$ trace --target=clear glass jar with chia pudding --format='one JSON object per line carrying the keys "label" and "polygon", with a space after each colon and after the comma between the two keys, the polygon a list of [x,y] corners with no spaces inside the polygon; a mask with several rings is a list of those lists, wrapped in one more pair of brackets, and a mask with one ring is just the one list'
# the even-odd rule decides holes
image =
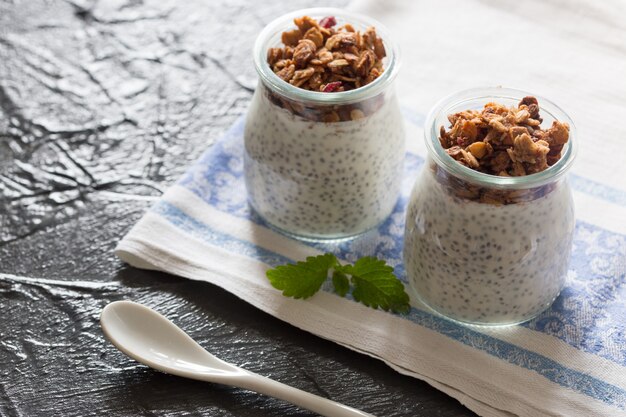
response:
{"label": "clear glass jar with chia pudding", "polygon": [[446,116],[467,110],[480,110],[486,103],[495,102],[508,106],[517,104],[528,94],[519,90],[500,88],[482,88],[459,92],[440,101],[429,114],[425,126],[425,136],[428,152],[427,161],[414,187],[407,209],[404,249],[404,261],[410,287],[420,300],[442,315],[466,323],[486,325],[516,324],[531,319],[549,307],[562,290],[567,273],[575,223],[573,201],[566,175],[575,157],[576,141],[574,125],[565,112],[544,98],[538,98],[544,125],[556,120],[569,124],[569,140],[562,150],[560,159],[544,171],[524,176],[503,176],[491,175],[471,169],[455,161],[440,144],[440,128],[449,122]]}
{"label": "clear glass jar with chia pudding", "polygon": [[[357,235],[376,226],[387,218],[395,206],[399,193],[405,153],[405,137],[402,117],[393,86],[399,65],[398,51],[383,26],[366,17],[338,9],[320,8],[303,10],[280,17],[268,25],[258,37],[254,47],[254,63],[260,79],[249,109],[246,121],[244,167],[246,184],[250,205],[270,225],[287,234],[300,238],[318,240],[343,238]],[[271,69],[267,61],[268,49],[280,45],[282,32],[294,27],[293,19],[305,15],[318,19],[333,15],[339,26],[348,22],[358,31],[374,26],[384,45],[386,56],[383,60],[384,71],[373,82],[348,91],[326,92],[305,90],[283,80]]]}

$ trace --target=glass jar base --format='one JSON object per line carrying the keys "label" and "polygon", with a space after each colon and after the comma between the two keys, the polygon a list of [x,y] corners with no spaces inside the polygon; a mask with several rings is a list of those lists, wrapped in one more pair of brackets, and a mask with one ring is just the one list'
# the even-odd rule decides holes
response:
{"label": "glass jar base", "polygon": [[367,233],[377,229],[380,225],[386,221],[391,213],[374,225],[361,231],[354,233],[321,235],[309,234],[301,234],[292,232],[284,229],[276,225],[263,216],[252,204],[249,200],[248,205],[254,216],[263,221],[263,225],[281,234],[291,238],[305,242],[316,243],[340,243],[352,240],[362,236]]}
{"label": "glass jar base", "polygon": [[416,290],[409,285],[408,287],[412,297],[415,300],[428,311],[447,320],[464,326],[478,328],[503,328],[510,327],[525,323],[535,318],[547,310],[554,302],[560,293],[555,296],[543,309],[528,316],[510,321],[500,322],[481,322],[464,320],[447,315],[439,311],[423,299]]}

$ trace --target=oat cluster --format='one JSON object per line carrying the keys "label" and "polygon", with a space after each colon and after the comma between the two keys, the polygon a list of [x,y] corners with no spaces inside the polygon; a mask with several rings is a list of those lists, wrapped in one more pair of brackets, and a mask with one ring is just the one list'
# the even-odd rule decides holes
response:
{"label": "oat cluster", "polygon": [[363,32],[357,31],[349,22],[335,29],[337,23],[335,18],[331,16],[323,18],[319,22],[308,15],[293,19],[297,28],[282,33],[283,48],[270,48],[267,53],[267,62],[275,73],[282,79],[297,87],[312,91],[333,92],[352,90],[370,83],[383,73],[382,59],[387,55],[381,38],[377,36],[375,28],[370,26]]}
{"label": "oat cluster", "polygon": [[478,171],[493,175],[504,176],[523,176],[543,171],[560,159],[562,149],[569,139],[569,125],[555,120],[551,127],[545,130],[541,128],[542,119],[539,114],[539,106],[536,97],[524,97],[517,107],[509,107],[496,103],[487,103],[481,111],[469,110],[449,115],[448,119],[451,125],[448,131],[442,126],[440,130],[440,143],[449,155],[460,163]]}

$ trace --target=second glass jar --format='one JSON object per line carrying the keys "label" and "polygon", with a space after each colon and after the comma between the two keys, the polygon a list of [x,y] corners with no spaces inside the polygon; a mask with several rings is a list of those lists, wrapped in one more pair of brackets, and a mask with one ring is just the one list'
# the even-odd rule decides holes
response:
{"label": "second glass jar", "polygon": [[[244,166],[246,184],[250,205],[269,224],[283,232],[300,238],[319,239],[336,239],[357,235],[380,224],[393,211],[400,189],[405,151],[403,120],[393,88],[393,81],[398,69],[398,53],[381,25],[362,16],[335,9],[309,9],[286,15],[269,24],[257,39],[254,51],[255,65],[260,77],[246,120]],[[331,15],[336,17],[338,26],[349,22],[359,31],[373,25],[383,40],[387,53],[384,63],[385,72],[372,83],[355,90],[331,93],[315,92],[294,87],[274,74],[265,60],[268,48],[279,46],[280,34],[291,27],[293,18],[308,15],[317,19]]]}
{"label": "second glass jar", "polygon": [[486,325],[509,325],[529,320],[549,307],[562,290],[567,274],[575,223],[573,200],[566,175],[575,157],[576,133],[571,119],[558,107],[544,98],[538,98],[544,123],[549,126],[554,119],[570,124],[569,141],[560,160],[546,170],[532,175],[516,177],[493,176],[469,169],[448,156],[439,142],[440,128],[448,123],[448,115],[470,109],[480,110],[485,103],[492,102],[513,106],[530,93],[507,88],[481,88],[461,92],[444,99],[430,112],[425,127],[425,138],[428,151],[427,161],[413,189],[407,209],[404,249],[404,261],[410,286],[417,297],[430,307],[445,316],[466,323]]}

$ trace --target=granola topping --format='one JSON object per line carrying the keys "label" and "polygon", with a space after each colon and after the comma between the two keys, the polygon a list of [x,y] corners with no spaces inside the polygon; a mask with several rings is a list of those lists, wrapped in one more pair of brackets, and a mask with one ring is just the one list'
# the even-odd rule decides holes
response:
{"label": "granola topping", "polygon": [[[339,92],[353,90],[371,83],[384,72],[383,63],[386,53],[383,41],[372,26],[361,32],[348,23],[338,26],[337,19],[333,16],[324,17],[318,21],[308,16],[294,18],[295,27],[283,32],[281,38],[283,47],[268,48],[266,58],[271,69],[278,77],[296,87],[306,90],[327,93]],[[269,90],[264,92],[268,97],[270,102],[300,118],[316,122],[331,123],[353,121],[369,117],[380,109],[386,99],[382,93],[355,103],[341,104],[306,103],[289,98],[275,91]]]}
{"label": "granola topping", "polygon": [[542,119],[539,115],[539,104],[535,97],[529,96],[522,99],[518,106],[509,108],[497,103],[487,103],[481,111],[469,110],[449,115],[450,126],[449,130],[441,127],[439,140],[448,155],[465,166],[487,174],[501,176],[523,176],[543,171],[560,159],[563,146],[569,140],[569,125],[555,120],[551,127],[545,130],[541,128]]}
{"label": "granola topping", "polygon": [[[561,152],[569,137],[569,125],[555,120],[551,127],[545,130],[540,126],[543,121],[539,114],[539,104],[534,96],[523,97],[517,107],[509,107],[493,102],[487,103],[482,110],[468,110],[449,115],[450,129],[440,127],[439,141],[447,154],[459,163],[482,173],[498,176],[525,176],[543,171],[556,163],[561,157]],[[449,174],[443,168],[433,165],[431,168],[439,182],[445,186],[449,192],[459,198],[495,205],[512,204],[534,200],[547,194],[554,188],[553,184],[522,190],[502,190],[480,187]]]}
{"label": "granola topping", "polygon": [[[374,27],[369,27],[363,32],[358,31],[349,23],[337,28],[337,21],[332,15],[317,21],[307,15],[294,19],[295,28],[282,33],[281,39],[284,46],[280,48],[269,48],[267,55],[267,62],[275,73],[282,79],[297,87],[313,91],[334,92],[351,90],[369,84],[384,72],[382,60],[386,55],[385,48],[382,39],[378,37]],[[326,85],[339,82],[339,86],[328,89]]]}

